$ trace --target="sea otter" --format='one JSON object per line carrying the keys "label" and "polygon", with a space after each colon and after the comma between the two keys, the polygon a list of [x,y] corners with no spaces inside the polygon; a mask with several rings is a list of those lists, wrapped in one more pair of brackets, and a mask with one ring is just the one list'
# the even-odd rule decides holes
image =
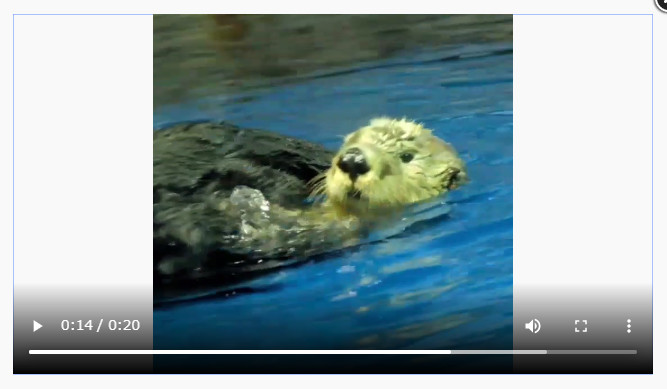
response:
{"label": "sea otter", "polygon": [[332,153],[321,146],[293,138],[260,130],[242,129],[227,123],[202,122],[177,125],[154,132],[154,283],[159,295],[172,286],[234,283],[265,272],[280,265],[356,244],[366,232],[391,219],[409,205],[441,195],[464,184],[468,179],[464,163],[452,146],[434,135],[420,124],[405,119],[377,118],[346,137],[340,151]]}

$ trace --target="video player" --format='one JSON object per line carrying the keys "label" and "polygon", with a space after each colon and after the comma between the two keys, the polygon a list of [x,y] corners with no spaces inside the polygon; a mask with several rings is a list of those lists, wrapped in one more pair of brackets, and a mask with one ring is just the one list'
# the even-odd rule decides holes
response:
{"label": "video player", "polygon": [[13,235],[14,297],[14,373],[362,373],[402,374],[423,373],[653,373],[653,80],[655,26],[667,18],[647,0],[632,13],[534,13],[391,15],[142,14],[14,15]]}

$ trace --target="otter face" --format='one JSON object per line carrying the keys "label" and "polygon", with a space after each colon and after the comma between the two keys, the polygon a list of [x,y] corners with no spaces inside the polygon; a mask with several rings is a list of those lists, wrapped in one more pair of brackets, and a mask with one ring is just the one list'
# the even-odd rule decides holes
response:
{"label": "otter face", "polygon": [[348,213],[361,213],[398,208],[434,197],[456,188],[467,181],[465,166],[451,145],[436,137],[421,125],[404,119],[400,120],[385,118],[379,118],[371,121],[369,125],[347,136],[343,146],[333,159],[332,166],[326,173],[325,178],[315,191],[326,194],[329,202],[338,209]]}

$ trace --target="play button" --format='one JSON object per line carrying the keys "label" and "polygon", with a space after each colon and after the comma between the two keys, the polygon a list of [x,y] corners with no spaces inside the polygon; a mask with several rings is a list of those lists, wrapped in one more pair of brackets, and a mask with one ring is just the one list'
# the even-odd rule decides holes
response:
{"label": "play button", "polygon": [[42,325],[36,321],[33,320],[33,332],[35,332],[41,328],[42,328]]}

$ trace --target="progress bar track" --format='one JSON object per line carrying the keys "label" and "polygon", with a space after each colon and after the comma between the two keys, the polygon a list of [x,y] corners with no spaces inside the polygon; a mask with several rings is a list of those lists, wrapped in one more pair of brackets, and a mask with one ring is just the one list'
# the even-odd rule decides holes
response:
{"label": "progress bar track", "polygon": [[637,354],[637,350],[29,350],[29,354],[34,355],[292,355],[409,355],[453,355],[457,354],[476,355],[529,355],[562,354]]}

